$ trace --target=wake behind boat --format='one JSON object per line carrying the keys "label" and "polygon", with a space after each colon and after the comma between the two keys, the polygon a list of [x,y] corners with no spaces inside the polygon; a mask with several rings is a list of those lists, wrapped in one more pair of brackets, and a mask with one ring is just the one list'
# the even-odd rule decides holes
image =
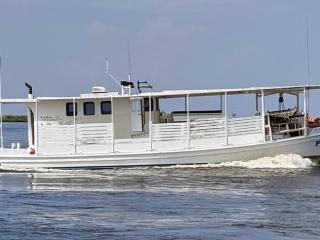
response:
{"label": "wake behind boat", "polygon": [[[248,160],[285,153],[291,153],[298,154],[304,157],[316,157],[320,155],[320,125],[318,119],[310,119],[308,112],[308,95],[309,91],[320,89],[318,85],[232,89],[192,90],[154,92],[132,94],[133,82],[122,81],[122,92],[108,92],[102,87],[94,87],[92,93],[82,95],[78,97],[33,97],[30,84],[28,98],[20,99],[1,99],[1,104],[13,104],[22,103],[26,105],[28,116],[28,148],[22,150],[18,144],[12,144],[12,148],[0,148],[0,163],[2,167],[23,168],[100,168],[126,166],[140,166],[186,164],[218,163],[234,161],[241,159]],[[255,113],[251,116],[242,117],[228,116],[228,97],[239,97],[245,94],[252,95],[255,100]],[[196,98],[206,100],[208,96],[218,101],[219,108],[205,111],[190,109],[190,103]],[[184,98],[184,111],[173,111],[165,114],[160,106],[160,102],[164,99],[171,100]],[[279,110],[270,112],[266,107],[265,101],[272,95],[278,96]],[[295,99],[294,104],[289,109],[284,109],[284,103],[285,95]],[[1,133],[1,143],[3,138]]]}

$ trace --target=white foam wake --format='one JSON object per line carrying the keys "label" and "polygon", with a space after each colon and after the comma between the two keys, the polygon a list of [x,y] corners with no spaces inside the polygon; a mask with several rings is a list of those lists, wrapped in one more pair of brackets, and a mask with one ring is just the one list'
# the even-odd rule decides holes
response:
{"label": "white foam wake", "polygon": [[295,154],[282,154],[272,157],[265,157],[254,160],[244,161],[236,161],[218,164],[221,166],[228,167],[233,167],[254,168],[278,168],[289,169],[310,168],[312,165],[312,161],[308,158],[304,158],[299,155]]}
{"label": "white foam wake", "polygon": [[50,172],[58,172],[75,171],[73,170],[66,170],[42,168],[30,168],[18,167],[14,167],[0,166],[0,172],[27,172],[25,173],[32,172],[41,172],[45,173]]}
{"label": "white foam wake", "polygon": [[[265,157],[253,160],[243,161],[241,160],[237,161],[227,162],[216,164],[202,164],[182,165],[178,165],[162,167],[154,167],[157,168],[207,168],[234,167],[238,167],[252,169],[301,169],[310,168],[312,165],[312,161],[308,158],[304,158],[299,155],[295,154],[282,154],[272,157]],[[56,169],[34,168],[21,168],[5,167],[1,166],[0,171],[19,172],[63,172],[80,171],[78,170],[62,170]],[[140,169],[139,167],[136,169]]]}
{"label": "white foam wake", "polygon": [[233,167],[238,167],[252,169],[301,169],[310,168],[312,165],[312,161],[308,158],[304,158],[299,155],[295,154],[282,154],[272,157],[265,157],[253,160],[247,160],[242,161],[242,160],[237,161],[227,162],[216,164],[203,164],[183,165],[179,165],[164,167],[165,168],[204,168],[208,167],[210,168]]}

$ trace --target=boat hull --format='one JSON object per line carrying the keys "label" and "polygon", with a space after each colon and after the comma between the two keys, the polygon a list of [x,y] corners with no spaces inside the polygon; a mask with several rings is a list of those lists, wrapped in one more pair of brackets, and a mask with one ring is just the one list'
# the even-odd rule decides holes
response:
{"label": "boat hull", "polygon": [[289,139],[243,146],[231,146],[213,149],[188,149],[176,151],[133,153],[115,153],[95,155],[81,155],[47,156],[34,156],[28,155],[20,156],[0,156],[0,167],[5,168],[88,168],[92,169],[97,168],[125,167],[136,166],[158,166],[162,165],[193,164],[218,163],[240,160],[243,161],[281,154],[292,153],[307,157],[315,158],[320,156],[320,134],[316,135]]}

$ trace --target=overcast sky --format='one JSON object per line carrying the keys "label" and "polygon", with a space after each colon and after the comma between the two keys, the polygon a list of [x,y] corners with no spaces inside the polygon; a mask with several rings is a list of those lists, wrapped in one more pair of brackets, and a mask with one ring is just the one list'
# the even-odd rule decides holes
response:
{"label": "overcast sky", "polygon": [[156,90],[173,89],[200,89],[305,84],[306,80],[306,20],[309,15],[310,29],[310,59],[311,83],[319,84],[320,69],[318,65],[320,61],[320,1],[315,0],[157,0],[9,0],[0,0],[0,52],[3,62],[3,85],[5,97],[23,97],[26,92],[23,82],[28,81],[34,86],[35,96],[69,96],[91,91],[91,87],[98,85],[104,86],[109,90],[119,90],[116,84],[105,75],[105,58],[109,57],[113,74],[120,79],[126,79],[128,71],[127,45],[130,41],[133,76],[134,80],[149,80]]}

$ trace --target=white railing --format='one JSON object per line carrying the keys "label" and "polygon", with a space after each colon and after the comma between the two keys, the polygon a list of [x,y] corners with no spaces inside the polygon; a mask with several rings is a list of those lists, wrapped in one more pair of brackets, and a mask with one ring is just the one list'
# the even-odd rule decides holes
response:
{"label": "white railing", "polygon": [[[213,118],[199,119],[190,121],[190,129],[187,123],[152,124],[152,143],[156,143],[155,150],[158,145],[162,149],[168,147],[176,146],[176,148],[186,148],[190,147],[194,148],[207,147],[214,147],[225,146],[226,144],[233,145],[237,145],[253,143],[261,141],[263,138],[263,132],[262,121],[260,116],[251,117],[231,118],[227,120],[227,132],[226,129],[226,122],[225,118]],[[183,145],[176,144],[183,141]],[[160,145],[161,142],[167,144]],[[190,131],[190,134],[187,132]]]}
{"label": "white railing", "polygon": [[76,124],[76,140],[77,145],[96,144],[111,144],[113,136],[112,131],[112,123],[95,123],[93,124]]}
{"label": "white railing", "polygon": [[210,118],[206,119],[202,119],[194,120],[190,122],[190,131],[191,139],[204,138],[206,138],[225,137],[225,119],[223,118]]}
{"label": "white railing", "polygon": [[177,141],[186,140],[188,133],[188,128],[187,123],[170,123],[166,124],[152,124],[152,140],[153,142],[166,141]]}
{"label": "white railing", "polygon": [[43,123],[39,123],[39,144],[40,146],[49,145],[73,145],[74,134],[73,125],[61,125],[54,123],[45,123],[41,122]]}
{"label": "white railing", "polygon": [[113,138],[112,127],[112,123],[103,123],[83,124],[69,125],[61,125],[57,123],[51,122],[47,122],[43,121],[39,123],[39,135],[38,154],[68,154],[81,153],[104,152],[108,152],[112,151],[112,142]]}
{"label": "white railing", "polygon": [[61,125],[54,122],[50,122],[40,121],[38,127],[38,145],[37,154],[72,154],[73,150],[74,142],[74,129],[73,125]]}
{"label": "white railing", "polygon": [[245,135],[252,134],[258,134],[263,132],[262,122],[260,116],[252,116],[254,117],[250,117],[232,118],[228,119],[228,135],[231,136]]}
{"label": "white railing", "polygon": [[227,132],[226,129],[226,122],[224,117],[218,118],[210,118],[193,120],[189,122],[160,124],[151,124],[149,138],[127,139],[120,139],[114,140],[113,133],[113,123],[99,123],[68,125],[60,125],[56,123],[44,122],[39,122],[39,146],[38,153],[43,154],[80,154],[97,153],[122,152],[158,150],[192,148],[215,147],[230,145],[240,145],[258,142],[263,139],[263,130],[261,116],[256,116],[252,117],[231,118],[227,120]]}

